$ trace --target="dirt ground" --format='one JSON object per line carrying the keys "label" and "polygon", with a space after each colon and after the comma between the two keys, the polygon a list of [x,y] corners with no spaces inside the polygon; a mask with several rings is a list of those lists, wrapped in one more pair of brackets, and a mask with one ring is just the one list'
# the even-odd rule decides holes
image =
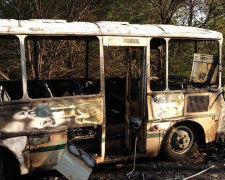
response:
{"label": "dirt ground", "polygon": [[[196,180],[208,180],[225,179],[225,152],[224,147],[219,146],[213,143],[208,144],[208,145],[200,147],[199,151],[191,159],[181,162],[171,162],[165,161],[162,157],[152,158],[148,158],[140,159],[136,160],[136,164],[135,169],[133,173],[127,176],[126,174],[130,172],[133,168],[133,161],[127,161],[109,164],[97,165],[94,169],[89,179],[92,180],[113,180],[117,179],[138,180],[181,180],[181,179],[185,180],[189,179]],[[67,180],[64,177],[55,171],[36,174],[22,176],[22,179],[41,180]],[[194,177],[190,177],[193,175],[201,172],[207,170],[199,175]]]}

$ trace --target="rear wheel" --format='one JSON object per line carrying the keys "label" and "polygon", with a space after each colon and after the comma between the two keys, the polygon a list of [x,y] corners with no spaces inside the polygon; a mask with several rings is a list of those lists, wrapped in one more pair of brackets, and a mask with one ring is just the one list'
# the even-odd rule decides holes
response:
{"label": "rear wheel", "polygon": [[4,166],[3,161],[0,156],[0,179],[3,179],[3,174]]}
{"label": "rear wheel", "polygon": [[20,174],[19,170],[19,166],[18,163],[15,158],[11,153],[9,153],[3,149],[0,149],[0,180],[9,180],[18,179]]}
{"label": "rear wheel", "polygon": [[176,126],[171,128],[166,135],[163,143],[162,150],[164,156],[168,159],[174,161],[181,161],[185,159],[189,158],[193,156],[195,152],[198,148],[197,140],[198,138],[194,128],[190,125],[179,125],[181,126]]}

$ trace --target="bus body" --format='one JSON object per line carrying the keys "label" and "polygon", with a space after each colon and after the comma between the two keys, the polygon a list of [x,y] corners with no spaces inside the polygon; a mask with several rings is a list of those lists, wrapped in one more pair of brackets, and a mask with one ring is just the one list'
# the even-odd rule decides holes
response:
{"label": "bus body", "polygon": [[[223,103],[222,92],[221,60],[223,35],[218,32],[199,28],[168,25],[137,25],[124,22],[98,22],[94,23],[80,22],[67,22],[63,20],[2,20],[0,22],[0,55],[1,73],[0,90],[1,94],[0,109],[0,176],[9,177],[14,173],[26,174],[41,169],[47,170],[55,168],[64,150],[68,148],[68,143],[73,143],[86,152],[99,163],[115,161],[132,154],[137,137],[137,154],[151,157],[157,156],[161,152],[171,160],[183,160],[193,155],[199,145],[216,140],[219,121]],[[224,128],[220,128],[220,134]]]}

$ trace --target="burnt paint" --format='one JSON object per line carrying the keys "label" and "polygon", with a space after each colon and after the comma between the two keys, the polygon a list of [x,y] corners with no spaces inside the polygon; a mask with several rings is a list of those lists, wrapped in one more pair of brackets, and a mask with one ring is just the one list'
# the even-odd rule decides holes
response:
{"label": "burnt paint", "polygon": [[[54,135],[49,134],[56,133],[66,132],[68,128],[77,127],[100,125],[103,123],[103,98],[94,96],[96,97],[76,98],[63,98],[45,99],[31,100],[27,101],[24,99],[20,101],[15,101],[0,103],[0,135],[1,139],[0,142],[4,144],[14,152],[19,160],[20,164],[21,173],[25,174],[32,171],[38,167],[48,167],[56,165],[58,158],[62,155],[63,148],[59,149],[51,150],[44,152],[38,151],[42,149],[60,145],[58,138],[54,138]],[[65,136],[61,145],[66,144],[67,136]],[[20,139],[27,143],[21,146]]]}
{"label": "burnt paint", "polygon": [[93,98],[85,99],[79,98],[81,99],[74,99],[51,101],[47,102],[45,101],[30,101],[29,103],[13,104],[4,106],[0,106],[0,137],[1,134],[22,133],[28,133],[32,134],[36,131],[40,132],[46,129],[50,130],[51,129],[57,131],[58,128],[76,126],[84,126],[90,124],[95,125],[103,123],[103,102],[102,98]]}

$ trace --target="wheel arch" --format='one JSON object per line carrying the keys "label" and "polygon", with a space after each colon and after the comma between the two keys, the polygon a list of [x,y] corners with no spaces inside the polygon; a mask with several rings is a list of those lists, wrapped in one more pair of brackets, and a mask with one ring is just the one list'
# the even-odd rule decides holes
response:
{"label": "wheel arch", "polygon": [[4,157],[8,157],[9,160],[13,160],[14,162],[14,164],[16,171],[17,174],[21,175],[20,166],[19,160],[18,159],[14,152],[12,151],[6,146],[4,144],[0,143],[0,149],[1,155],[2,153]]}
{"label": "wheel arch", "polygon": [[184,120],[186,121],[180,121],[174,124],[168,128],[165,134],[166,135],[169,131],[170,129],[174,127],[181,126],[189,125],[195,128],[195,129],[198,133],[199,136],[197,142],[198,140],[199,145],[203,145],[206,144],[205,137],[205,133],[203,127],[201,126],[202,125],[194,121],[188,120]]}
{"label": "wheel arch", "polygon": [[[201,145],[205,143],[205,135],[204,131],[202,127],[199,123],[189,120],[184,120],[186,121],[181,121],[176,123],[169,127],[164,135],[161,143],[160,154],[162,155],[169,160],[174,161],[180,161],[184,160],[193,156],[195,151],[198,149],[198,145]],[[182,126],[187,128],[191,130],[194,134],[192,135],[196,135],[195,138],[194,142],[190,147],[189,145],[186,147],[190,149],[182,151],[179,153],[178,153],[172,150],[171,146],[170,148],[170,143],[171,143],[169,139],[171,132],[172,134],[173,129],[177,129],[178,127],[182,127]]]}

